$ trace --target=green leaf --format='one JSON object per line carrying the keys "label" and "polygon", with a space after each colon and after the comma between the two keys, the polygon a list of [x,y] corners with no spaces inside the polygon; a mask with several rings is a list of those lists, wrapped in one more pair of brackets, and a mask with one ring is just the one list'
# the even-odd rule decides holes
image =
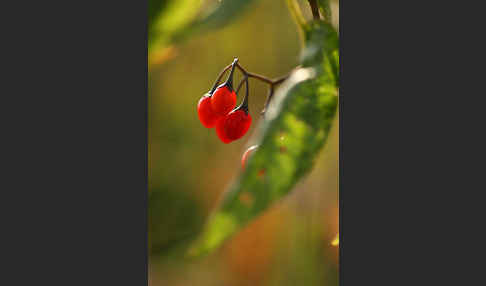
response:
{"label": "green leaf", "polygon": [[149,17],[148,30],[148,46],[149,52],[169,45],[173,40],[174,35],[182,32],[195,18],[199,10],[202,1],[198,0],[149,0],[149,9],[148,13]]}
{"label": "green leaf", "polygon": [[227,191],[219,207],[210,217],[201,235],[189,251],[190,255],[199,255],[211,252],[242,227],[290,192],[293,186],[311,170],[319,151],[325,143],[337,109],[338,98],[337,73],[339,65],[338,58],[338,41],[336,31],[328,24],[321,22],[310,23],[305,35],[306,45],[303,54],[303,67],[295,71],[276,92],[266,113],[264,122],[259,126],[256,140],[259,147],[248,160],[245,169]]}
{"label": "green leaf", "polygon": [[336,31],[330,24],[320,21],[310,22],[308,27],[304,30],[306,45],[301,54],[302,67],[308,67],[313,66],[317,68],[320,75],[328,81],[337,86],[339,85],[339,39]]}
{"label": "green leaf", "polygon": [[225,0],[217,1],[204,11],[200,11],[203,1],[199,0],[150,0],[149,5],[149,25],[148,29],[149,47],[149,52],[165,47],[173,43],[179,42],[194,34],[204,32],[216,28],[221,28],[238,18],[254,0]]}
{"label": "green leaf", "polygon": [[318,5],[321,13],[324,17],[325,20],[330,23],[332,19],[332,13],[330,5],[330,0],[318,0]]}
{"label": "green leaf", "polygon": [[240,17],[246,10],[254,0],[220,0],[204,11],[202,16],[196,19],[180,34],[176,35],[175,40],[179,41],[194,34],[205,32],[212,29],[219,29],[229,24]]}
{"label": "green leaf", "polygon": [[205,16],[195,23],[195,25],[202,27],[206,29],[219,28],[228,24],[235,19],[240,16],[254,0],[221,0],[218,4],[213,6]]}

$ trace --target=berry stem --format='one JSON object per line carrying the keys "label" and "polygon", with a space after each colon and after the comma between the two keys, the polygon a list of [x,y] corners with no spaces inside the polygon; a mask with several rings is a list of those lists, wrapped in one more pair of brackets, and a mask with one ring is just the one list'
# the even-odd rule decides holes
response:
{"label": "berry stem", "polygon": [[[234,67],[234,65],[238,60],[239,59],[235,58],[232,64],[231,64],[227,66],[221,71],[216,80],[210,92],[209,93],[211,94],[216,90],[219,85],[221,80],[224,75],[230,68]],[[233,68],[230,74],[231,82],[232,85],[232,78]]]}
{"label": "berry stem", "polygon": [[[244,75],[250,78],[254,78],[266,83],[270,85],[271,86],[273,86],[281,83],[287,79],[289,75],[284,76],[273,80],[269,78],[259,74],[249,72],[245,69],[238,63],[236,63],[236,65]],[[242,79],[242,80],[239,85],[240,87],[245,80],[246,79]]]}
{"label": "berry stem", "polygon": [[271,87],[270,85],[269,90],[266,101],[264,107],[264,108],[261,113],[262,117],[264,115],[272,98],[274,93],[274,89],[272,85]]}
{"label": "berry stem", "polygon": [[286,75],[284,76],[283,76],[274,80],[273,83],[272,87],[281,83],[286,80],[289,76],[290,75]]}
{"label": "berry stem", "polygon": [[214,84],[210,92],[211,95],[216,89],[219,84],[221,79],[227,70],[229,70],[232,66],[233,65],[229,65],[223,69],[218,76],[217,79]]}
{"label": "berry stem", "polygon": [[236,91],[237,94],[239,94],[239,92],[244,83],[246,83],[246,93],[242,103],[240,106],[241,107],[247,107],[244,109],[248,110],[248,99],[249,95],[248,82],[248,77],[246,74],[243,79],[240,82]]}
{"label": "berry stem", "polygon": [[240,82],[236,90],[236,93],[238,96],[239,92],[239,91],[243,85],[246,81],[247,80],[247,76],[245,75],[244,77]]}
{"label": "berry stem", "polygon": [[238,62],[238,58],[235,58],[232,64],[231,65],[231,70],[228,79],[227,78],[226,84],[233,89],[233,77],[234,71]]}
{"label": "berry stem", "polygon": [[241,104],[237,109],[243,109],[248,115],[249,110],[248,110],[249,86],[248,76],[245,76],[243,80],[245,81],[246,85],[246,91],[245,96],[242,103]]}
{"label": "berry stem", "polygon": [[260,80],[271,85],[273,84],[273,81],[270,79],[262,75],[257,74],[246,71],[241,65],[237,64],[237,66],[242,72],[244,74],[249,77],[255,78]]}

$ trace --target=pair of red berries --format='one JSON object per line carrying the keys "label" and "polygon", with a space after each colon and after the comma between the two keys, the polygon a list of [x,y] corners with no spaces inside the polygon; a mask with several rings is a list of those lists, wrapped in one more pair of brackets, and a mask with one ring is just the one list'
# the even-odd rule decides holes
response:
{"label": "pair of red berries", "polygon": [[230,74],[227,81],[203,96],[199,101],[197,108],[200,121],[207,128],[211,128],[215,127],[217,134],[221,141],[227,144],[244,136],[250,127],[252,119],[248,110],[248,80],[246,77],[246,94],[242,103],[239,107],[235,108],[236,104],[236,94],[233,88],[233,74],[236,67],[237,59],[235,59],[232,65]]}

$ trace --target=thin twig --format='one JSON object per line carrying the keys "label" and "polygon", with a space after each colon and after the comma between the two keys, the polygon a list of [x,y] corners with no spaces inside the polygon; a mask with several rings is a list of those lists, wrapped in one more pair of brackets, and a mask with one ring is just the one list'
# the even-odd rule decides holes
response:
{"label": "thin twig", "polygon": [[[239,63],[236,63],[236,65],[240,70],[243,74],[250,78],[254,78],[264,82],[272,86],[279,84],[289,77],[288,76],[288,75],[273,80],[265,76],[254,73],[249,72],[242,67]],[[240,85],[242,84],[240,81]]]}
{"label": "thin twig", "polygon": [[239,63],[236,64],[239,69],[240,69],[242,73],[249,77],[255,78],[260,80],[269,84],[273,84],[273,81],[270,79],[262,75],[257,74],[246,71]]}
{"label": "thin twig", "polygon": [[245,82],[245,79],[246,81],[248,77],[245,75],[244,77],[240,82],[237,88],[236,93],[237,94],[239,94],[239,91]]}
{"label": "thin twig", "polygon": [[226,71],[230,69],[232,65],[231,64],[229,65],[222,70],[218,76],[217,79],[214,84],[210,92],[212,94],[216,89],[219,84],[219,83],[221,79],[225,73]]}
{"label": "thin twig", "polygon": [[276,85],[281,83],[287,79],[288,79],[289,75],[285,75],[287,76],[284,76],[280,78],[276,79],[273,81],[273,85]]}
{"label": "thin twig", "polygon": [[248,110],[249,94],[249,84],[248,77],[243,78],[245,79],[246,87],[246,91],[245,96],[242,103],[240,107],[241,108],[245,110],[246,114],[248,114]]}
{"label": "thin twig", "polygon": [[296,67],[288,74],[279,78],[273,80],[273,84],[271,86],[270,84],[269,90],[266,101],[264,107],[264,108],[261,113],[261,114],[263,117],[265,113],[268,108],[270,102],[273,97],[274,93],[274,86],[279,84],[283,82],[287,79],[288,79],[291,73],[295,70],[301,67],[300,65]]}
{"label": "thin twig", "polygon": [[267,96],[266,102],[265,103],[264,108],[261,112],[262,117],[263,116],[268,108],[269,103],[272,98],[274,93],[274,89],[273,86],[270,86],[269,88],[269,92]]}

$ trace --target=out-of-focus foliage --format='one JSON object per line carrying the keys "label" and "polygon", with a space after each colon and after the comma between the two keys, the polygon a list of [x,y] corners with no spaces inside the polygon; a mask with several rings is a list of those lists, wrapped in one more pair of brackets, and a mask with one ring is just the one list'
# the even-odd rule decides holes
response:
{"label": "out-of-focus foliage", "polygon": [[155,52],[162,50],[168,46],[192,35],[212,29],[223,27],[241,15],[245,9],[254,0],[226,0],[218,1],[186,0],[149,0],[149,12],[148,36],[149,62],[152,58]]}
{"label": "out-of-focus foliage", "polygon": [[247,8],[254,0],[221,0],[212,5],[203,13],[203,17],[197,19],[189,26],[187,34],[189,34],[195,31],[205,31],[211,29],[220,28],[230,23],[242,15],[243,15]]}
{"label": "out-of-focus foliage", "polygon": [[276,93],[265,115],[266,119],[260,127],[259,137],[256,141],[259,147],[248,161],[245,169],[226,194],[219,208],[211,216],[202,235],[190,251],[193,256],[212,251],[231,235],[289,192],[292,188],[312,167],[318,152],[326,141],[337,109],[338,95],[337,85],[339,65],[337,56],[338,50],[338,37],[333,27],[325,22],[317,21],[305,27],[306,46],[302,55],[302,68],[296,70]]}
{"label": "out-of-focus foliage", "polygon": [[148,45],[149,53],[156,49],[162,48],[168,45],[173,41],[173,37],[187,27],[189,24],[197,14],[201,1],[199,0],[149,0],[149,9],[148,14],[149,18],[148,25]]}
{"label": "out-of-focus foliage", "polygon": [[325,20],[326,20],[331,23],[332,15],[330,3],[330,0],[318,0],[319,9]]}
{"label": "out-of-focus foliage", "polygon": [[149,211],[148,215],[149,219],[150,245],[150,252],[154,254],[159,254],[167,253],[182,240],[186,239],[195,233],[199,229],[202,222],[202,214],[200,208],[194,200],[190,198],[189,194],[182,191],[177,192],[177,189],[168,190],[158,189],[153,189],[149,195]]}

